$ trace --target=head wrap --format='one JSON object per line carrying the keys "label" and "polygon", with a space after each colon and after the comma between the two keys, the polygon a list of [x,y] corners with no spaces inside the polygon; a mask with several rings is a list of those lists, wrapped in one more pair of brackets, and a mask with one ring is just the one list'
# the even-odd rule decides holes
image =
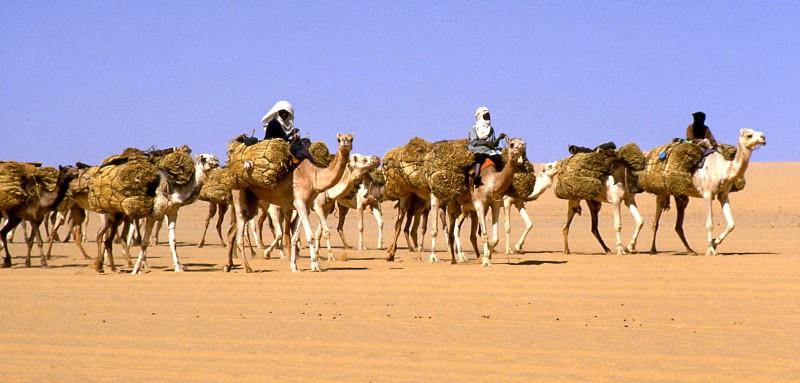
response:
{"label": "head wrap", "polygon": [[[265,129],[267,124],[273,119],[277,119],[285,133],[289,134],[293,130],[294,126],[293,126],[294,112],[292,105],[287,101],[282,101],[277,102],[262,118],[262,123]],[[288,111],[289,115],[285,120],[278,115],[278,112],[282,110]]]}
{"label": "head wrap", "polygon": [[486,139],[491,134],[492,128],[490,120],[484,120],[483,117],[484,115],[489,113],[489,108],[482,106],[477,109],[475,113],[476,121],[474,128],[475,128],[477,135],[479,139]]}

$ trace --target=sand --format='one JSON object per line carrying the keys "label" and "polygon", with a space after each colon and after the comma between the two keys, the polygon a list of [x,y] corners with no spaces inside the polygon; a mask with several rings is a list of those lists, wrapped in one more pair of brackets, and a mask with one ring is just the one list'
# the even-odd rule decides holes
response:
{"label": "sand", "polygon": [[[181,210],[177,230],[180,255],[189,272],[173,274],[166,245],[150,248],[151,273],[138,276],[94,273],[72,243],[56,243],[50,269],[24,268],[24,243],[12,243],[14,268],[0,270],[0,382],[58,382],[311,381],[549,381],[745,382],[800,381],[800,196],[800,163],[753,163],[748,171],[746,190],[732,196],[736,229],[720,248],[721,257],[687,256],[673,230],[675,211],[665,212],[658,240],[661,255],[604,255],[589,232],[588,214],[574,221],[569,242],[574,255],[562,255],[561,229],[567,204],[548,193],[527,207],[536,225],[525,245],[526,254],[505,256],[503,236],[492,268],[482,268],[470,251],[471,264],[458,265],[420,263],[402,247],[397,262],[386,263],[384,250],[348,251],[349,261],[323,262],[324,273],[290,273],[287,259],[253,260],[257,273],[221,272],[226,253],[210,230],[206,248],[196,249],[207,207],[203,201]],[[687,212],[687,237],[696,250],[704,248],[704,213],[700,200],[692,200]],[[646,222],[638,249],[649,250],[654,197],[641,194],[637,199]],[[601,213],[601,231],[609,247],[614,243],[609,205]],[[395,212],[385,204],[386,238],[390,238]],[[353,212],[345,228],[351,243],[358,242]],[[368,246],[375,247],[375,224],[366,216]],[[515,242],[522,222],[514,211],[512,236]],[[623,235],[629,237],[632,219],[625,211]],[[715,204],[717,234],[722,228],[722,216]],[[310,261],[304,256],[298,264],[307,271]],[[92,233],[99,219],[92,215]],[[95,243],[85,244],[92,255]],[[334,230],[334,245],[340,244]]]}

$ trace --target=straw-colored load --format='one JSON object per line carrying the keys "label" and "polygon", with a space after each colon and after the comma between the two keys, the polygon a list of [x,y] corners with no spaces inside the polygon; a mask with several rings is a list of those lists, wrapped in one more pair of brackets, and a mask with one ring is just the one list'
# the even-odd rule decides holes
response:
{"label": "straw-colored load", "polygon": [[698,145],[687,142],[674,142],[656,148],[649,152],[646,158],[646,167],[639,177],[639,186],[647,192],[663,195],[689,195],[694,189],[692,181],[692,171],[696,168],[703,156],[703,149]]}
{"label": "straw-colored load", "polygon": [[88,198],[91,210],[109,213],[121,213],[135,219],[144,217],[153,213],[155,190],[158,182],[157,167],[144,156],[131,156],[123,163],[117,164],[113,163],[101,166],[94,171],[90,180]]}
{"label": "straw-colored load", "polygon": [[468,149],[466,140],[457,140],[453,141],[440,141],[432,144],[431,148],[424,157],[423,172],[432,194],[442,201],[449,201],[467,191],[468,184],[467,175],[475,161],[474,156]]}
{"label": "straw-colored load", "polygon": [[[275,188],[288,173],[290,163],[292,159],[290,152],[289,144],[283,139],[271,139],[259,141],[251,145],[244,144],[248,137],[240,136],[230,142],[228,146],[228,167],[232,181],[231,186],[235,189],[251,186],[269,189]],[[246,161],[250,161],[252,167],[246,170],[244,166]]]}
{"label": "straw-colored load", "polygon": [[555,188],[555,193],[558,198],[565,199],[590,199],[595,197],[603,191],[603,179],[609,174],[611,166],[616,159],[616,153],[612,150],[604,150],[600,149],[587,153],[577,153],[559,162],[558,167],[558,181]]}
{"label": "straw-colored load", "polygon": [[[523,155],[521,164],[518,164],[512,179],[512,183],[508,188],[505,193],[512,198],[525,198],[533,192],[536,180],[534,165],[527,160]],[[509,160],[507,149],[504,149],[501,155],[503,166],[507,166]]]}
{"label": "straw-colored load", "polygon": [[319,167],[327,167],[332,160],[331,154],[327,146],[324,142],[320,141],[314,141],[309,147],[309,152],[312,156]]}
{"label": "straw-colored load", "polygon": [[[737,147],[732,145],[726,144],[718,144],[718,150],[722,155],[724,159],[731,161],[734,159],[737,151]],[[734,184],[731,189],[732,192],[736,192],[741,190],[745,188],[746,182],[744,176],[737,180]]]}
{"label": "straw-colored load", "polygon": [[35,181],[38,186],[49,192],[51,192],[55,190],[57,186],[59,171],[58,169],[51,167],[36,167],[33,176]]}
{"label": "straw-colored load", "polygon": [[86,168],[79,171],[78,177],[71,181],[70,180],[69,189],[68,188],[70,194],[75,195],[88,194],[91,181],[94,175],[99,169],[99,167],[95,166],[92,167]]}
{"label": "straw-colored load", "polygon": [[391,149],[383,158],[384,170],[386,181],[386,193],[387,199],[395,200],[408,193],[415,190],[423,190],[428,188],[427,181],[424,176],[423,167],[425,154],[433,147],[431,143],[421,138],[415,137],[410,140],[408,144]]}
{"label": "straw-colored load", "polygon": [[231,185],[232,181],[229,172],[227,168],[214,168],[206,173],[206,179],[198,195],[198,199],[212,203],[225,204],[229,204],[231,201]]}
{"label": "straw-colored load", "polygon": [[154,159],[158,168],[165,171],[170,175],[177,185],[187,185],[192,179],[195,172],[195,164],[190,155],[191,151],[186,145],[164,155]]}
{"label": "straw-colored load", "polygon": [[641,171],[645,169],[646,160],[643,153],[637,144],[633,143],[629,143],[621,147],[617,151],[617,156],[624,162],[625,162],[630,169],[635,172]]}
{"label": "straw-colored load", "polygon": [[16,162],[2,162],[0,165],[0,211],[4,211],[21,204],[25,202],[27,198],[26,187],[27,182],[26,177],[27,172],[24,164]]}

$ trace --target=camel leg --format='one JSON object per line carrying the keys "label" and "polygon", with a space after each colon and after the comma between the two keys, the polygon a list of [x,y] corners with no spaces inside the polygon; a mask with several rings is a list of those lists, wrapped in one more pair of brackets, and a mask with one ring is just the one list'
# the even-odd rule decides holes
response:
{"label": "camel leg", "polygon": [[150,245],[154,246],[158,246],[159,242],[159,234],[163,224],[163,219],[156,221],[155,227],[155,231],[150,237],[152,242]]}
{"label": "camel leg", "polygon": [[[660,219],[663,211],[668,204],[669,196],[662,196],[658,195],[660,196],[656,196],[656,209],[653,220],[652,224],[653,236],[651,245],[650,254],[654,255],[658,253],[656,245],[656,237],[659,226]],[[677,221],[676,226],[677,228]]]}
{"label": "camel leg", "polygon": [[[456,226],[452,231],[455,250],[455,254],[458,258],[458,262],[469,262],[463,250],[463,246],[460,240],[461,227],[466,217],[466,212],[462,209],[456,210],[455,207],[448,206],[448,209],[453,211],[447,215],[452,216],[450,219],[450,225]],[[470,238],[475,237],[475,224],[474,220],[471,220],[470,229]]]}
{"label": "camel leg", "polygon": [[104,237],[105,233],[109,231],[110,220],[107,214],[100,214],[101,219],[100,226],[96,235],[97,257],[95,258],[94,267],[97,272],[103,272],[104,253],[105,247],[105,239]]}
{"label": "camel leg", "polygon": [[264,223],[267,219],[269,217],[266,209],[261,209],[261,212],[255,226],[255,232],[256,242],[259,249],[264,249],[263,234],[263,229]]}
{"label": "camel leg", "polygon": [[437,197],[431,195],[430,203],[431,209],[433,213],[433,219],[431,233],[431,247],[429,257],[429,262],[440,262],[436,254],[436,242],[438,234],[439,226],[439,201]]}
{"label": "camel leg", "polygon": [[[127,267],[132,268],[132,257],[130,249],[132,247],[133,243],[134,230],[130,229],[133,223],[126,219],[123,225],[122,238],[123,236],[122,247],[122,252],[127,264]],[[149,236],[151,233],[145,233],[145,236]],[[139,220],[137,220],[136,225],[137,227],[139,224]],[[140,240],[140,246],[143,240],[144,239]]]}
{"label": "camel leg", "polygon": [[371,210],[376,222],[378,232],[377,235],[377,240],[376,249],[380,250],[385,248],[384,244],[383,235],[383,224],[382,213],[379,205],[375,206],[371,206]]}
{"label": "camel leg", "polygon": [[254,213],[256,203],[255,198],[245,189],[240,190],[235,190],[232,192],[233,196],[232,200],[234,207],[236,225],[235,238],[229,236],[228,245],[228,264],[223,267],[224,272],[229,272],[233,267],[233,261],[234,245],[241,256],[242,262],[247,273],[252,272],[250,265],[244,252],[244,233],[246,229],[245,225]]}
{"label": "camel leg", "polygon": [[587,200],[587,204],[589,208],[591,215],[591,231],[600,244],[603,249],[605,254],[608,254],[612,251],[606,245],[603,240],[601,236],[598,228],[599,224],[599,212],[602,206],[601,202],[596,201],[592,200]]}
{"label": "camel leg", "polygon": [[491,251],[489,244],[489,237],[486,225],[485,219],[486,211],[486,207],[481,203],[475,203],[475,208],[478,218],[479,222],[479,226],[481,239],[483,243],[483,254],[481,259],[482,263],[482,267],[486,267],[491,266],[491,261],[490,257]]}
{"label": "camel leg", "polygon": [[[468,212],[470,219],[470,241],[474,252],[477,258],[480,253],[478,243],[478,234],[479,222],[477,217],[477,213],[473,210]],[[464,256],[464,259],[467,260],[467,256]]]}
{"label": "camel leg", "polygon": [[113,215],[111,219],[112,224],[111,225],[106,236],[104,244],[105,246],[105,254],[108,258],[109,265],[113,273],[117,271],[113,258],[113,250],[112,246],[118,230],[118,224],[121,217],[117,215]]}
{"label": "camel leg", "polygon": [[728,193],[724,193],[717,196],[722,208],[723,215],[726,221],[726,227],[722,233],[713,241],[712,245],[715,250],[734,229],[735,228],[735,224],[731,209]]}
{"label": "camel leg", "polygon": [[[490,244],[490,248],[493,254],[495,248],[499,242],[499,225],[500,205],[496,204],[497,203],[493,203],[489,206],[491,210],[492,228],[492,236]],[[490,257],[491,259],[491,252]]]}
{"label": "camel leg", "polygon": [[519,213],[525,224],[525,227],[518,241],[514,246],[514,252],[520,254],[524,253],[523,246],[526,239],[533,227],[533,223],[528,214],[524,203],[520,202],[516,206],[519,212]]}
{"label": "camel leg", "polygon": [[83,223],[88,217],[86,215],[86,211],[80,208],[73,208],[69,215],[70,224],[69,224],[73,233],[74,242],[81,252],[85,260],[86,259],[92,259],[87,253],[83,246],[82,241],[79,239],[83,237],[82,229]]}
{"label": "camel leg", "polygon": [[418,252],[418,247],[416,228],[418,225],[417,219],[419,218],[416,214],[416,207],[409,207],[405,214],[405,220],[403,229],[403,233],[406,239],[407,247],[410,252]]}
{"label": "camel leg", "polygon": [[55,220],[52,224],[48,236],[48,244],[46,252],[46,256],[48,260],[51,258],[51,252],[53,243],[56,239],[58,227],[59,229],[66,219],[66,216],[58,212],[55,216]]}
{"label": "camel leg", "polygon": [[176,207],[173,209],[169,209],[166,214],[166,216],[168,223],[168,237],[170,250],[172,254],[174,270],[176,272],[183,272],[184,268],[180,262],[177,252],[175,232],[176,222],[177,224],[178,208]]}
{"label": "camel leg", "polygon": [[8,246],[8,234],[14,230],[21,221],[18,217],[8,217],[4,222],[0,230],[0,234],[5,255],[3,262],[2,268],[10,268],[12,264],[11,258]]}
{"label": "camel leg", "polygon": [[[224,203],[219,205],[218,210],[218,214],[216,226],[217,233],[222,246],[226,246],[226,242],[224,238],[222,233],[222,229],[224,221],[224,218],[228,210],[229,205]],[[235,219],[233,214],[231,214],[231,222]]]}
{"label": "camel leg", "polygon": [[[346,243],[344,232],[344,226],[347,214],[349,208],[339,205],[339,214],[337,226],[337,231],[342,242],[344,249],[350,249],[353,248]],[[363,222],[363,215],[361,215],[358,223],[359,227],[359,237],[361,238],[364,229]],[[342,255],[342,260],[347,261],[347,254],[345,251]],[[363,243],[359,243],[359,249],[364,248]]]}
{"label": "camel leg", "polygon": [[271,244],[264,250],[263,255],[264,259],[271,259],[271,253],[275,248],[279,248],[281,253],[280,258],[283,259],[285,254],[282,242],[284,228],[283,217],[280,208],[274,207],[276,205],[271,205],[268,209],[270,226],[272,229],[274,238]]}
{"label": "camel leg", "polygon": [[[313,235],[308,216],[308,210],[304,201],[300,200],[295,200],[294,205],[298,215],[299,223],[304,231],[310,254],[311,262],[311,271],[321,271],[319,267],[317,256],[317,245]],[[293,271],[296,271],[296,263],[293,262]],[[298,226],[298,234],[300,228]],[[293,257],[293,261],[297,259]]]}
{"label": "camel leg", "polygon": [[707,232],[707,248],[706,255],[716,255],[716,252],[713,235],[713,202],[714,198],[708,193],[703,196],[703,198],[706,210],[706,223],[705,227]]}
{"label": "camel leg", "polygon": [[689,245],[684,233],[683,224],[685,215],[685,211],[690,199],[688,196],[675,196],[675,200],[677,213],[676,220],[675,229],[684,246],[686,250],[689,254],[697,254]]}
{"label": "camel leg", "polygon": [[217,212],[217,204],[209,201],[209,209],[206,217],[204,223],[204,230],[203,230],[200,242],[197,245],[198,248],[202,248],[205,243],[205,239],[209,223],[211,219]]}
{"label": "camel leg", "polygon": [[[320,242],[322,237],[324,237],[326,244],[328,261],[334,261],[335,259],[331,246],[330,236],[330,232],[328,228],[327,221],[327,212],[325,206],[314,204],[314,211],[317,215],[319,219],[319,223],[315,232],[314,237],[318,244]],[[341,214],[339,219],[341,222]],[[340,231],[340,237],[342,234]]]}
{"label": "camel leg", "polygon": [[508,255],[512,254],[510,231],[511,233],[510,216],[511,218],[510,209],[512,204],[510,198],[504,198],[503,201],[504,230],[505,232],[505,254]]}
{"label": "camel leg", "polygon": [[568,242],[569,230],[573,219],[576,213],[580,213],[580,200],[568,200],[567,218],[565,224],[562,228],[562,232],[564,247],[564,254],[570,254],[570,251]]}
{"label": "camel leg", "polygon": [[363,222],[364,218],[364,210],[369,206],[363,206],[359,198],[357,202],[356,210],[358,213],[358,219],[359,223],[358,225],[359,229],[358,234],[358,245],[357,250],[368,250],[365,244],[365,242],[363,230],[364,226]]}
{"label": "camel leg", "polygon": [[395,226],[395,230],[392,243],[387,250],[387,261],[393,262],[395,257],[397,247],[397,243],[400,233],[402,229],[403,217],[405,216],[408,206],[408,201],[409,197],[403,197],[398,202],[398,213],[396,219]]}
{"label": "camel leg", "polygon": [[622,246],[621,229],[622,231],[621,214],[622,200],[616,200],[611,202],[612,206],[616,244],[617,255],[623,255],[627,254],[627,250]]}
{"label": "camel leg", "polygon": [[155,220],[157,219],[145,218],[144,228],[145,238],[143,238],[140,244],[140,249],[139,254],[135,263],[132,269],[131,274],[139,274],[144,272],[148,268],[146,256],[148,247],[150,244],[149,237],[152,230],[157,221],[159,222],[163,221],[161,219]]}
{"label": "camel leg", "polygon": [[35,238],[35,233],[38,232],[38,225],[36,225],[32,222],[30,222],[31,226],[31,232],[25,236],[26,249],[27,251],[26,256],[25,267],[31,267],[31,253]]}
{"label": "camel leg", "polygon": [[40,228],[41,224],[38,224],[34,226],[32,234],[35,234],[36,242],[38,248],[40,253],[40,265],[43,269],[47,267],[47,261],[43,246],[44,244],[43,239]]}
{"label": "camel leg", "polygon": [[633,198],[625,202],[635,222],[634,232],[626,250],[631,254],[636,253],[636,246],[640,232],[644,224],[644,222],[638,210],[637,204]]}

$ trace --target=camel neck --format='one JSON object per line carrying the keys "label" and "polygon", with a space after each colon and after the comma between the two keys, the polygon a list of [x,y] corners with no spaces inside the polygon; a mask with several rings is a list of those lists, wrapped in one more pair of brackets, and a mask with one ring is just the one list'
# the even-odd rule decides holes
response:
{"label": "camel neck", "polygon": [[57,185],[55,190],[51,191],[45,191],[47,190],[40,191],[39,205],[44,208],[50,208],[56,206],[62,202],[66,195],[68,188],[68,182],[62,179]]}
{"label": "camel neck", "polygon": [[346,167],[339,181],[332,187],[326,191],[328,198],[334,200],[342,197],[347,194],[351,192],[354,186],[355,182],[355,178],[354,173],[350,167]]}
{"label": "camel neck", "polygon": [[516,170],[518,158],[513,158],[509,155],[509,160],[505,167],[504,167],[502,171],[496,173],[493,179],[492,192],[495,193],[502,193],[512,184],[513,176]]}
{"label": "camel neck", "polygon": [[341,179],[346,167],[348,161],[350,149],[341,147],[338,150],[336,155],[329,165],[325,168],[320,169],[315,167],[313,168],[316,173],[314,185],[315,190],[320,191],[326,190],[332,187]]}
{"label": "camel neck", "polygon": [[729,171],[729,176],[730,180],[736,180],[742,177],[746,171],[748,166],[750,157],[752,153],[752,150],[746,147],[740,142],[735,156],[732,162],[731,167]]}

